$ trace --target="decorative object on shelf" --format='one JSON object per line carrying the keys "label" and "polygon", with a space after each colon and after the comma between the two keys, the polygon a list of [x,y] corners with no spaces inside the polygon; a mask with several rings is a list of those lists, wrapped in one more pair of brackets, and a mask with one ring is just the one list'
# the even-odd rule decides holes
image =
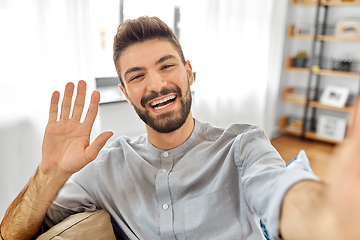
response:
{"label": "decorative object on shelf", "polygon": [[299,51],[296,55],[294,59],[293,65],[296,67],[303,68],[306,66],[308,60],[308,56],[307,51],[303,50]]}
{"label": "decorative object on shelf", "polygon": [[310,35],[312,32],[312,25],[306,24],[300,24],[294,25],[293,23],[293,30],[292,34],[295,35],[299,36],[304,35]]}
{"label": "decorative object on shelf", "polygon": [[359,37],[360,35],[360,21],[358,20],[342,20],[337,23],[335,35],[341,37]]}
{"label": "decorative object on shelf", "polygon": [[342,52],[331,57],[332,70],[339,71],[345,71],[349,72],[351,71],[352,59],[349,52]]}
{"label": "decorative object on shelf", "polygon": [[320,101],[321,104],[327,105],[335,107],[342,108],[344,107],[349,95],[350,90],[348,88],[337,86],[329,85],[327,86],[326,86],[321,96]]}
{"label": "decorative object on shelf", "polygon": [[320,67],[317,65],[313,65],[312,68],[311,68],[314,73],[318,73],[320,71]]}
{"label": "decorative object on shelf", "polygon": [[298,120],[291,122],[286,126],[286,130],[294,132],[301,132],[302,127],[303,123],[303,121],[301,120]]}
{"label": "decorative object on shelf", "polygon": [[344,118],[335,117],[326,115],[319,115],[317,123],[316,135],[320,137],[331,139],[338,141],[342,141],[344,138],[347,124],[347,120]]}

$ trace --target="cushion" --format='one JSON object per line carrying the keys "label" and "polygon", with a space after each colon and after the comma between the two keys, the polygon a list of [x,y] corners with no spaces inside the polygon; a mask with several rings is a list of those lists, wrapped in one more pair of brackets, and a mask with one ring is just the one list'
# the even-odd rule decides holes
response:
{"label": "cushion", "polygon": [[287,162],[287,167],[291,169],[303,170],[311,173],[314,174],[312,170],[307,156],[304,150],[300,150],[300,151],[297,156],[288,163]]}
{"label": "cushion", "polygon": [[67,218],[58,224],[49,229],[49,230],[38,237],[37,240],[62,240],[89,239],[116,240],[110,218],[110,215],[104,210],[99,210],[94,212],[85,212],[72,215]]}

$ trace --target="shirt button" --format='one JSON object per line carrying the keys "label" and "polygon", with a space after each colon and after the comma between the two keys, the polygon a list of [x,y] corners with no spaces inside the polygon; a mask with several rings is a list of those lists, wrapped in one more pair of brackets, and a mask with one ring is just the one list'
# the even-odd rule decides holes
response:
{"label": "shirt button", "polygon": [[163,204],[162,207],[165,211],[166,210],[169,208],[169,205],[167,204]]}
{"label": "shirt button", "polygon": [[164,152],[163,156],[164,154],[164,157],[168,157],[169,155],[169,153],[168,152]]}

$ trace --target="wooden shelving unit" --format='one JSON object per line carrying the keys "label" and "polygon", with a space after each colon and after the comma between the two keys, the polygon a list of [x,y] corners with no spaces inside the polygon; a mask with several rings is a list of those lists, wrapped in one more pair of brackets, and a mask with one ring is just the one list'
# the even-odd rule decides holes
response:
{"label": "wooden shelving unit", "polygon": [[[329,35],[326,28],[328,11],[329,7],[342,6],[360,6],[360,0],[294,0],[290,0],[293,6],[316,6],[316,20],[314,24],[315,31],[313,32],[305,28],[296,28],[295,24],[290,24],[288,28],[288,38],[297,40],[312,41],[312,49],[310,55],[310,60],[307,67],[295,67],[294,60],[294,56],[288,56],[285,60],[285,70],[295,72],[308,75],[307,91],[301,90],[291,87],[285,87],[282,91],[281,98],[282,102],[297,105],[304,106],[304,113],[301,117],[295,118],[287,116],[281,117],[278,121],[280,132],[297,136],[308,139],[312,139],[325,142],[334,143],[339,143],[339,141],[322,137],[316,134],[317,120],[317,109],[325,109],[327,110],[348,113],[353,110],[353,106],[346,106],[342,108],[335,107],[319,103],[321,91],[320,90],[320,81],[324,81],[322,76],[347,77],[358,78],[360,92],[360,70],[355,67],[356,71],[351,72],[330,70],[328,65],[323,57],[324,53],[324,44],[327,42],[360,42],[360,36],[356,37],[344,37]],[[323,15],[319,14],[320,8],[324,9]],[[326,82],[322,83],[326,86]]]}

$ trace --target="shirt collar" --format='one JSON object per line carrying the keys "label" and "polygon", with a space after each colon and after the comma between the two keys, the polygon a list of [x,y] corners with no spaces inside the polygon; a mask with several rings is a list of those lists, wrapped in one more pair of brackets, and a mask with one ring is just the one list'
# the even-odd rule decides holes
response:
{"label": "shirt collar", "polygon": [[145,146],[149,151],[149,153],[152,153],[158,156],[163,153],[166,152],[172,157],[185,154],[189,148],[193,147],[196,140],[196,136],[198,136],[200,132],[202,124],[197,120],[194,117],[194,127],[193,131],[190,136],[184,143],[177,147],[169,150],[162,150],[157,148],[150,143],[146,134],[146,139]]}

